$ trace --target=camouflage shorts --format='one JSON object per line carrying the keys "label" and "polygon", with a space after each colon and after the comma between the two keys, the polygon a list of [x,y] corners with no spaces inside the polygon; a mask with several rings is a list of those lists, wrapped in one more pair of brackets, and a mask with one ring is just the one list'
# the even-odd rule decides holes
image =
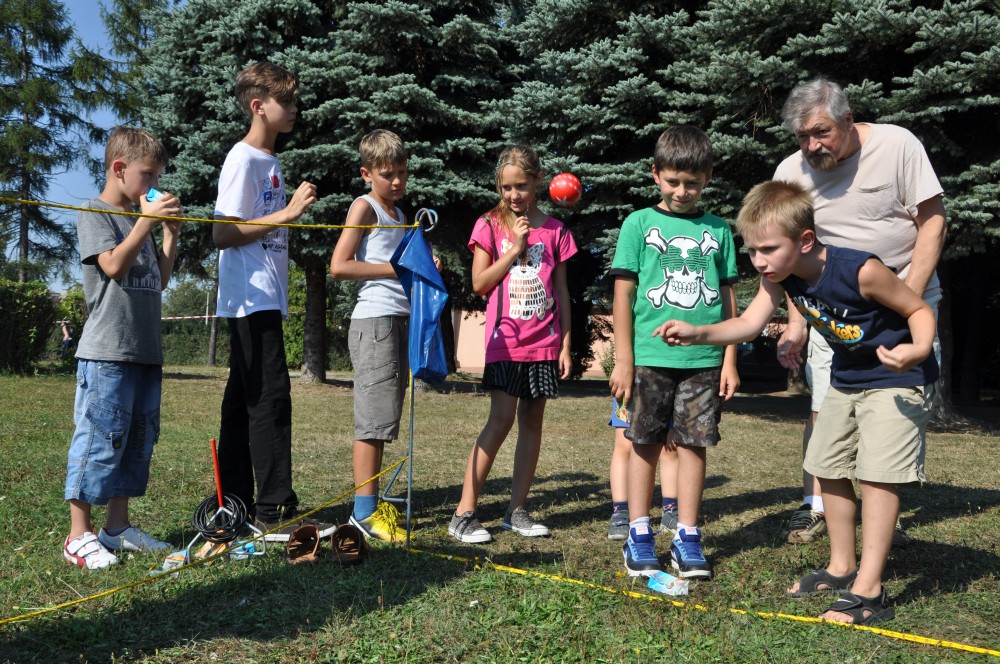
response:
{"label": "camouflage shorts", "polygon": [[625,435],[636,444],[661,444],[666,442],[669,431],[673,427],[675,443],[689,447],[713,447],[720,441],[718,425],[721,415],[722,400],[718,393],[722,368],[704,369],[677,369],[636,366],[631,407],[631,426]]}

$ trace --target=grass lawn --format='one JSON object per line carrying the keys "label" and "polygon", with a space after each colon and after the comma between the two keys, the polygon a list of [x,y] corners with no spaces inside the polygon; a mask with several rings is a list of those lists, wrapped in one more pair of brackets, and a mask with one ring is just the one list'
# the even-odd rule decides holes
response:
{"label": "grass lawn", "polygon": [[[547,408],[542,453],[529,507],[554,531],[550,538],[524,539],[498,528],[509,496],[513,440],[503,448],[485,489],[478,514],[497,539],[482,546],[460,545],[447,535],[447,523],[458,500],[468,451],[486,418],[489,404],[469,380],[451,380],[448,393],[417,393],[413,501],[417,523],[412,547],[375,545],[367,564],[349,569],[327,562],[290,566],[276,545],[265,558],[203,566],[28,620],[0,626],[0,661],[299,662],[579,661],[585,662],[987,661],[986,655],[826,624],[758,615],[769,612],[817,617],[832,598],[787,599],[783,590],[800,575],[826,563],[828,541],[793,546],[780,540],[781,525],[800,497],[800,440],[807,398],[765,394],[740,394],[722,418],[723,441],[709,456],[703,511],[706,552],[715,566],[715,580],[694,583],[682,606],[650,598],[643,582],[623,575],[621,545],[606,539],[610,502],[608,468],[611,446],[606,383],[573,382]],[[1000,438],[994,425],[928,435],[927,467],[932,484],[902,490],[903,521],[913,542],[889,559],[885,580],[899,616],[884,629],[993,650],[1000,649]],[[104,572],[87,572],[65,564],[59,551],[68,530],[68,511],[62,497],[68,439],[72,431],[73,378],[70,374],[0,379],[0,620],[140,581],[163,559],[142,555]],[[194,535],[190,520],[197,503],[214,491],[208,439],[216,433],[226,370],[168,367],[164,381],[161,433],[147,495],[132,502],[133,521],[179,547]],[[325,385],[293,384],[295,485],[303,507],[318,506],[351,489],[352,402],[349,375],[335,373]],[[343,524],[349,515],[349,498],[320,511],[319,518]],[[387,464],[405,455],[405,437],[386,448]],[[669,556],[665,537],[657,550]]]}

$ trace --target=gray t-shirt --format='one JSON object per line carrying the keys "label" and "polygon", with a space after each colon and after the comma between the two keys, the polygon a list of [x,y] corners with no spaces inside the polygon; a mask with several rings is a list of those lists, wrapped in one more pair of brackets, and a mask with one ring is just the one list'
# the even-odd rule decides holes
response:
{"label": "gray t-shirt", "polygon": [[135,262],[121,283],[111,279],[99,268],[97,256],[114,248],[131,232],[136,218],[115,213],[117,209],[98,199],[88,202],[85,207],[108,210],[108,213],[80,211],[77,226],[85,298],[89,314],[77,348],[76,357],[80,359],[162,365],[161,322],[161,278],[156,244],[151,234],[147,237]]}

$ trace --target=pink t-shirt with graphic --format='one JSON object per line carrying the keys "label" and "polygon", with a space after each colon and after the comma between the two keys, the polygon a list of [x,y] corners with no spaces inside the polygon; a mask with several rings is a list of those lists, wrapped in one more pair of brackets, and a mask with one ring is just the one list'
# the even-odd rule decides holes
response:
{"label": "pink t-shirt with graphic", "polygon": [[[528,236],[526,257],[517,259],[499,284],[489,292],[486,310],[486,363],[501,361],[516,361],[520,362],[558,360],[561,343],[561,327],[553,275],[557,263],[565,261],[578,252],[573,235],[561,221],[548,216],[542,227],[531,229]],[[492,227],[482,216],[475,224],[468,246],[473,253],[477,244],[495,260],[511,249],[512,244],[503,228]]]}

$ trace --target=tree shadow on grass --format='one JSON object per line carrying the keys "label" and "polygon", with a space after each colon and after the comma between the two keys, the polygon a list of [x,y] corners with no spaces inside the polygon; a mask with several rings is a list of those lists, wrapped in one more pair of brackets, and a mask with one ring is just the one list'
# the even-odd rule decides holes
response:
{"label": "tree shadow on grass", "polygon": [[[285,564],[279,552],[269,552],[264,559],[216,564],[213,568],[184,570],[179,578],[153,582],[154,593],[128,589],[109,607],[106,599],[5,628],[0,633],[0,659],[6,662],[59,661],[111,661],[113,655],[128,661],[174,648],[181,649],[180,659],[192,657],[191,644],[222,639],[246,639],[266,641],[293,639],[333,623],[348,624],[367,614],[403,604],[466,573],[462,564],[442,564],[439,558],[411,555],[400,547],[376,546],[363,566],[343,567],[331,561],[294,565]],[[143,592],[140,599],[129,596],[133,592]],[[208,653],[196,650],[199,659]]]}

